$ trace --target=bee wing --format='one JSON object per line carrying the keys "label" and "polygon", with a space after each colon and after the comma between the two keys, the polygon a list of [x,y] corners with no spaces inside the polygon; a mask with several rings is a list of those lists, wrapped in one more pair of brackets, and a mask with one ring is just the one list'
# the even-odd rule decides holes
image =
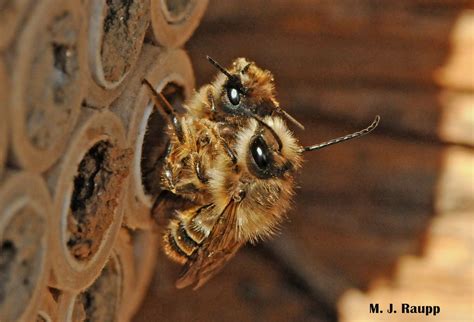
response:
{"label": "bee wing", "polygon": [[237,204],[231,200],[219,216],[210,233],[192,259],[188,260],[183,273],[176,283],[176,288],[183,288],[194,284],[194,291],[199,288],[213,276],[220,271],[225,264],[234,256],[238,249],[242,246],[243,242],[236,239],[236,234],[235,230],[236,224],[236,218]]}

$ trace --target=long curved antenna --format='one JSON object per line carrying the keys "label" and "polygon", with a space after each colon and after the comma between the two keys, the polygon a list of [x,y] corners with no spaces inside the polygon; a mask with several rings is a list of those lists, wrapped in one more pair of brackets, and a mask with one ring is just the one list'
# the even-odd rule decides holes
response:
{"label": "long curved antenna", "polygon": [[181,143],[183,142],[183,132],[181,124],[177,116],[177,114],[173,107],[164,96],[164,95],[156,91],[154,87],[151,85],[147,79],[143,79],[142,84],[146,85],[149,90],[151,94],[151,98],[154,104],[162,113],[166,117],[173,127],[178,138]]}
{"label": "long curved antenna", "polygon": [[366,128],[360,131],[344,136],[327,141],[319,144],[302,148],[299,152],[301,153],[304,152],[316,150],[321,149],[328,146],[346,141],[352,139],[360,137],[369,133],[375,129],[378,125],[380,120],[380,116],[378,115],[377,115],[372,123]]}

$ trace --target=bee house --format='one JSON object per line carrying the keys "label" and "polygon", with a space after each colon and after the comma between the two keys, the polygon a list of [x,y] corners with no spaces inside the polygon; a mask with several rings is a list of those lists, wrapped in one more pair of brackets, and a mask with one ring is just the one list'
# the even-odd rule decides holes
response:
{"label": "bee house", "polygon": [[[325,1],[238,0],[110,0],[0,1],[0,322],[23,321],[325,321],[472,321],[474,317],[474,0]],[[160,160],[167,148],[166,119],[153,103],[144,79],[180,113],[186,113],[185,104],[201,86],[212,82],[219,71],[205,59],[207,54],[227,68],[236,57],[244,57],[273,74],[279,106],[304,125],[304,131],[288,121],[288,127],[302,146],[309,146],[361,130],[379,114],[381,124],[368,136],[319,151],[301,153],[305,161],[296,177],[297,188],[285,219],[273,236],[241,248],[223,269],[199,290],[176,289],[175,283],[183,269],[163,255],[163,219],[151,216],[162,170]]]}
{"label": "bee house", "polygon": [[190,58],[182,48],[198,25],[208,1],[65,1],[51,0],[37,1],[10,1],[0,4],[0,112],[0,321],[130,321],[140,306],[152,279],[155,263],[159,255],[159,235],[150,215],[154,182],[145,175],[152,171],[158,141],[163,139],[164,121],[156,118],[155,111],[141,84],[145,78],[175,105],[180,105],[194,90],[194,75]]}

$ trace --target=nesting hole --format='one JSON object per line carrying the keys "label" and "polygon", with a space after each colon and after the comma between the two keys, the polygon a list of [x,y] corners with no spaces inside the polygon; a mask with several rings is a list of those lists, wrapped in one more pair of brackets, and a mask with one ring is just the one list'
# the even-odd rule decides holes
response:
{"label": "nesting hole", "polygon": [[57,303],[59,302],[59,298],[61,294],[61,291],[58,289],[50,287],[48,287],[48,291],[49,291],[54,301]]}
{"label": "nesting hole", "polygon": [[164,0],[166,10],[165,14],[167,21],[173,24],[177,24],[182,22],[188,17],[192,10],[195,4],[196,0]]}
{"label": "nesting hole", "polygon": [[[142,183],[146,194],[153,196],[157,195],[159,191],[160,176],[161,172],[163,159],[165,155],[169,139],[165,132],[168,125],[167,121],[163,118],[159,111],[155,109],[149,116],[144,137],[142,149],[141,163]],[[178,113],[182,113],[184,110],[183,106],[184,100],[184,88],[175,83],[168,83],[162,91],[162,93]]]}
{"label": "nesting hole", "polygon": [[42,269],[44,260],[44,246],[43,237],[45,229],[45,221],[31,208],[26,206],[14,214],[12,219],[4,229],[2,240],[0,240],[0,316],[6,321],[14,321],[18,320],[22,313],[27,308],[38,283]]}
{"label": "nesting hole", "polygon": [[56,140],[62,139],[67,127],[73,114],[74,102],[80,93],[78,84],[79,78],[79,66],[76,46],[78,35],[74,21],[70,13],[66,12],[54,18],[44,32],[38,36],[37,44],[34,48],[35,52],[30,71],[24,88],[26,101],[26,128],[29,139],[38,149],[49,149]]}
{"label": "nesting hole", "polygon": [[119,259],[113,255],[102,271],[100,276],[96,280],[90,287],[76,297],[73,309],[73,321],[106,322],[113,322],[117,320],[117,313],[120,303],[121,293],[123,278]]}
{"label": "nesting hole", "polygon": [[110,82],[119,82],[122,78],[130,69],[131,65],[140,52],[141,45],[149,20],[148,15],[149,5],[149,1],[115,0],[106,0],[106,15],[103,24],[103,39],[101,47],[101,62],[105,79]]}
{"label": "nesting hole", "polygon": [[114,147],[109,141],[100,141],[91,148],[80,162],[77,173],[74,179],[74,188],[71,198],[67,222],[68,237],[67,246],[72,256],[78,260],[88,260],[97,252],[105,234],[114,219],[115,214],[124,180],[128,174],[129,153]]}

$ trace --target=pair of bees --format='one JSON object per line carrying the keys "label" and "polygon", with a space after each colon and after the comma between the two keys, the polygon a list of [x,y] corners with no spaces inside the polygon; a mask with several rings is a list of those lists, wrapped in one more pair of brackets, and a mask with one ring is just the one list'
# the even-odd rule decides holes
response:
{"label": "pair of bees", "polygon": [[186,104],[184,115],[179,115],[161,94],[156,92],[147,80],[142,81],[149,90],[152,101],[169,123],[167,130],[169,141],[166,151],[162,158],[162,167],[159,180],[161,191],[155,202],[153,213],[162,218],[167,218],[167,225],[163,237],[163,249],[170,259],[184,265],[184,271],[175,284],[179,288],[191,286],[199,288],[222,268],[243,244],[249,241],[254,242],[272,234],[284,218],[291,202],[295,187],[295,177],[302,164],[302,154],[367,134],[377,126],[379,119],[378,115],[372,124],[361,131],[316,145],[302,147],[288,128],[287,122],[304,127],[280,107],[275,95],[274,79],[270,72],[243,58],[236,59],[228,70],[224,68],[208,56],[208,60],[220,71],[213,82],[200,88]]}

